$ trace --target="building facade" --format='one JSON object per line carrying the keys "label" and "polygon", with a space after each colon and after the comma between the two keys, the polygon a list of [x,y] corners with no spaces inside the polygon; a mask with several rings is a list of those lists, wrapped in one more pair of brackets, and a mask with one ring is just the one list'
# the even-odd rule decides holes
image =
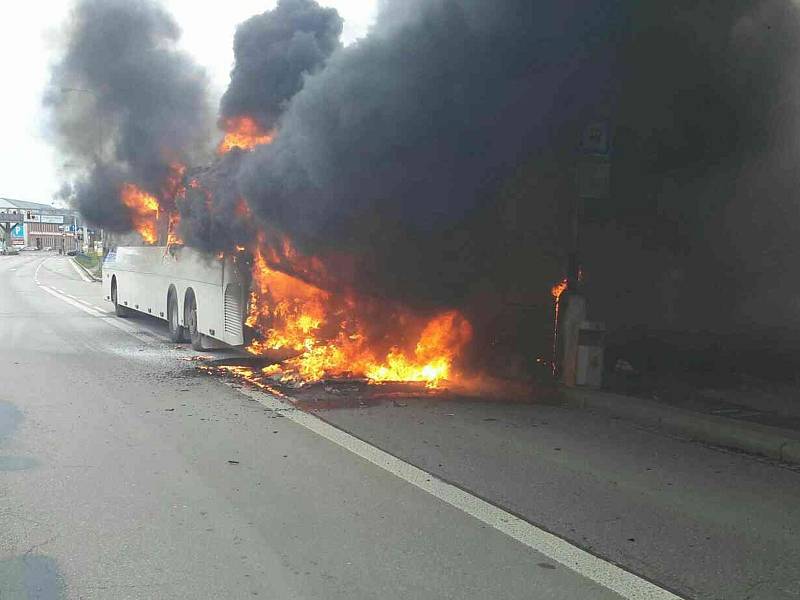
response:
{"label": "building facade", "polygon": [[73,209],[54,207],[50,205],[5,198],[0,198],[0,233],[6,246],[56,250],[64,253],[81,249],[82,236],[81,231],[83,224],[79,214]]}

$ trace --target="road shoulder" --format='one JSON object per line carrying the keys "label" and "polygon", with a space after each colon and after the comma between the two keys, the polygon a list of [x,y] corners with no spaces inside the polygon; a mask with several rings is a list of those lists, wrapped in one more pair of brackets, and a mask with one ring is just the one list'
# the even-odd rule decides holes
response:
{"label": "road shoulder", "polygon": [[734,449],[793,464],[800,464],[800,432],[720,416],[699,413],[651,400],[595,390],[572,388],[563,388],[563,395],[566,405],[575,408],[595,410],[616,417],[683,436],[692,440]]}

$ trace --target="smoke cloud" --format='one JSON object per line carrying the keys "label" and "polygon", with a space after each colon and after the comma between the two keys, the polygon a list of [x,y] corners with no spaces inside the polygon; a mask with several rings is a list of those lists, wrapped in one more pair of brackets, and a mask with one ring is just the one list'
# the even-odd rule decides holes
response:
{"label": "smoke cloud", "polygon": [[87,219],[113,230],[125,231],[131,227],[126,211],[119,201],[119,187],[123,181],[131,182],[158,196],[174,162],[192,163],[198,150],[206,150],[213,121],[207,97],[207,79],[204,71],[176,47],[181,32],[174,20],[157,4],[149,0],[130,2],[123,0],[80,0],[74,7],[64,34],[63,52],[53,68],[44,103],[51,112],[53,129],[59,147],[65,157],[87,172],[76,184],[77,206]]}
{"label": "smoke cloud", "polygon": [[[529,156],[549,153],[553,132],[599,100],[606,91],[598,82],[608,77],[614,41],[624,23],[614,5],[603,11],[588,8],[588,2],[532,3],[526,0],[504,1],[384,1],[374,32],[364,40],[334,53],[323,70],[307,78],[279,121],[276,141],[244,159],[239,179],[240,188],[262,218],[287,232],[311,253],[350,252],[361,260],[358,285],[426,306],[463,301],[475,283],[492,274],[503,250],[497,247],[499,219],[494,201],[505,183]],[[553,104],[565,85],[573,88],[575,98],[571,103]],[[531,197],[529,201],[547,209],[549,199]],[[588,77],[578,84],[569,79],[581,71]],[[522,257],[511,257],[520,266]]]}
{"label": "smoke cloud", "polygon": [[266,131],[275,126],[288,100],[300,90],[305,76],[318,70],[333,51],[341,47],[339,39],[344,24],[335,9],[323,8],[314,0],[280,0],[275,9],[252,17],[238,26],[234,40],[235,65],[231,75],[230,85],[220,101],[220,120],[243,115],[253,116]]}
{"label": "smoke cloud", "polygon": [[[528,357],[547,352],[552,305],[548,288],[564,273],[568,208],[577,194],[575,179],[579,138],[587,123],[606,120],[613,135],[610,198],[586,202],[582,241],[590,316],[618,328],[635,324],[668,329],[710,328],[724,330],[781,323],[800,332],[799,287],[789,276],[800,258],[796,211],[799,105],[800,11],[793,0],[665,2],[566,0],[382,0],[376,25],[367,37],[345,48],[340,45],[341,18],[311,0],[282,0],[276,8],[243,22],[234,39],[236,64],[219,108],[219,122],[246,114],[274,133],[274,141],[247,153],[235,150],[195,174],[199,183],[180,206],[185,241],[206,249],[225,249],[253,239],[253,217],[236,213],[244,197],[261,225],[289,236],[302,251],[347,267],[335,271],[339,284],[420,309],[463,307],[478,329],[478,345],[516,347]],[[205,73],[175,48],[180,30],[154,2],[80,0],[73,14],[47,99],[62,150],[88,167],[89,176],[74,187],[84,215],[112,229],[130,226],[113,190],[128,179],[157,194],[173,159],[195,166],[205,164],[209,122]],[[89,89],[91,93],[60,92],[63,87]]]}

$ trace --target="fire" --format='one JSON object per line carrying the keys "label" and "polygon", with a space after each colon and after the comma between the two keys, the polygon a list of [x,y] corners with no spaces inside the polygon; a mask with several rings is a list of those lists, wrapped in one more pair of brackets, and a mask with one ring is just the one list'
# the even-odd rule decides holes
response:
{"label": "fire", "polygon": [[183,181],[186,170],[186,166],[178,162],[172,162],[169,167],[169,173],[161,191],[161,197],[169,201],[175,200],[185,196],[185,189]]}
{"label": "fire", "polygon": [[260,145],[271,143],[273,138],[272,133],[264,130],[253,117],[245,115],[226,119],[223,123],[223,127],[225,134],[222,140],[217,147],[217,153],[221,156],[236,147],[248,151]]}
{"label": "fire", "polygon": [[123,183],[121,190],[121,201],[129,208],[133,227],[141,236],[146,244],[155,244],[158,240],[157,224],[160,207],[159,203],[155,196],[149,194],[132,183]]}
{"label": "fire", "polygon": [[235,215],[240,218],[244,219],[252,217],[252,212],[248,204],[244,198],[239,198],[235,206],[234,211]]}
{"label": "fire", "polygon": [[170,213],[168,222],[167,245],[169,246],[178,244],[179,245],[185,244],[178,231],[180,220],[180,213],[176,211]]}
{"label": "fire", "polygon": [[262,335],[247,348],[252,354],[259,354],[269,350],[289,350],[298,353],[279,365],[267,366],[262,373],[285,382],[301,384],[320,380],[327,377],[352,377],[365,378],[372,382],[400,381],[425,383],[430,388],[457,377],[453,367],[454,362],[471,338],[472,330],[468,321],[457,311],[447,311],[428,320],[420,319],[400,308],[382,309],[387,319],[380,334],[370,318],[371,329],[361,322],[371,314],[375,316],[376,306],[351,294],[334,294],[274,268],[260,250],[256,250],[252,271],[253,279],[247,323]]}
{"label": "fire", "polygon": [[566,278],[554,285],[551,289],[551,293],[554,299],[558,301],[563,293],[567,290],[568,285],[568,281]]}
{"label": "fire", "polygon": [[182,163],[174,162],[169,165],[169,171],[160,190],[159,198],[129,182],[123,183],[120,190],[120,197],[122,202],[129,210],[133,229],[139,233],[146,244],[157,244],[159,240],[159,221],[162,211],[167,215],[167,245],[184,243],[177,231],[180,221],[180,215],[177,204],[185,199],[186,190],[182,182],[187,168]]}

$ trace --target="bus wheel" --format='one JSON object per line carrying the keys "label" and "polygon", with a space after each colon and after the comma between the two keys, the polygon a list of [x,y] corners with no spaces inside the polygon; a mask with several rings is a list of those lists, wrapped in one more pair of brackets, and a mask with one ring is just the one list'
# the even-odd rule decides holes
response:
{"label": "bus wheel", "polygon": [[194,294],[190,294],[186,300],[185,311],[185,323],[188,330],[192,348],[198,351],[202,351],[205,349],[203,345],[202,334],[198,331],[197,312],[197,306]]}
{"label": "bus wheel", "polygon": [[174,290],[170,290],[168,297],[168,301],[167,312],[170,338],[173,343],[180,343],[186,341],[186,337],[184,327],[179,324],[179,318],[177,298]]}
{"label": "bus wheel", "polygon": [[127,307],[123,306],[118,303],[118,297],[116,280],[115,278],[112,282],[111,296],[113,304],[114,304],[116,316],[123,318],[128,317],[130,313],[129,309]]}

